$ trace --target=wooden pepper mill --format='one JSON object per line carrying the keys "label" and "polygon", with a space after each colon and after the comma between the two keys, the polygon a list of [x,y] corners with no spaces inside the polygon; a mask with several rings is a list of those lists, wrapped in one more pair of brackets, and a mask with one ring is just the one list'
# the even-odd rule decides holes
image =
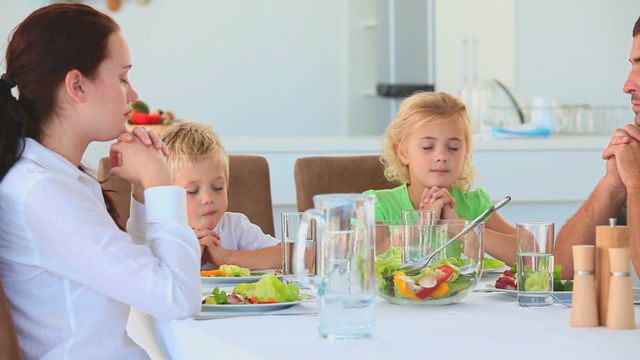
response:
{"label": "wooden pepper mill", "polygon": [[628,247],[623,248],[611,248],[608,250],[609,254],[610,276],[609,284],[609,294],[607,320],[607,328],[616,329],[635,329],[635,319],[632,286],[632,281],[630,275],[630,251]]}
{"label": "wooden pepper mill", "polygon": [[607,316],[609,296],[609,282],[610,274],[609,255],[608,250],[611,248],[629,247],[629,235],[627,226],[616,226],[616,218],[611,218],[609,226],[596,226],[596,262],[597,276],[596,281],[597,285],[600,325],[607,326]]}
{"label": "wooden pepper mill", "polygon": [[571,326],[576,327],[597,327],[599,324],[597,295],[595,277],[595,247],[592,245],[577,245],[572,247],[574,268],[574,281],[572,299],[572,307]]}

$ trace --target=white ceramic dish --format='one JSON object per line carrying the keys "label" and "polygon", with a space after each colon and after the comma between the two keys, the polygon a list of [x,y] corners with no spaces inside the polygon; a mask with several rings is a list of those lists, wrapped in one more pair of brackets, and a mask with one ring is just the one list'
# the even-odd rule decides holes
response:
{"label": "white ceramic dish", "polygon": [[[301,290],[299,300],[290,302],[260,304],[202,304],[200,309],[204,312],[209,311],[221,311],[254,312],[264,312],[285,309],[300,303],[312,300],[316,297],[308,290]],[[233,288],[220,288],[220,290],[224,291],[228,294],[232,294]],[[210,291],[203,294],[203,299],[207,296],[211,295]]]}
{"label": "white ceramic dish", "polygon": [[505,271],[510,269],[510,267],[506,266],[499,268],[487,269],[483,269],[483,274],[501,274]]}
{"label": "white ceramic dish", "polygon": [[[494,284],[486,284],[486,289],[478,289],[474,292],[494,292],[503,293],[511,296],[516,297],[518,292],[517,290],[512,290],[502,289],[496,288]],[[570,304],[572,300],[572,291],[554,291],[553,294],[559,301]],[[633,300],[635,305],[640,305],[640,288],[633,288]]]}
{"label": "white ceramic dish", "polygon": [[209,277],[201,277],[201,284],[204,286],[211,285],[209,286],[214,287],[220,285],[236,284],[243,283],[248,283],[257,282],[263,276],[267,274],[274,274],[279,277],[280,275],[276,274],[276,270],[257,270],[251,272],[253,275],[245,277],[217,277],[213,276]]}

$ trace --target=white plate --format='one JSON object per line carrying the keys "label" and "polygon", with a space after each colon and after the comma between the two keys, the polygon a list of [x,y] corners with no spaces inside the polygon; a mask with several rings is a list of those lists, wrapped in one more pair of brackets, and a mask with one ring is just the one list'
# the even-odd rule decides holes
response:
{"label": "white plate", "polygon": [[[508,294],[514,296],[516,296],[518,292],[517,290],[502,289],[496,288],[494,284],[486,284],[487,292],[498,292]],[[568,294],[569,297],[572,292],[570,291],[553,291],[553,294],[559,295]]]}
{"label": "white plate", "polygon": [[[315,298],[310,291],[301,290],[300,295],[302,299],[295,301],[289,302],[262,304],[202,304],[200,309],[204,312],[209,311],[227,311],[250,312],[265,312],[284,309]],[[228,294],[232,293],[233,288],[219,288]],[[211,291],[203,294],[203,299],[207,296],[211,295]]]}
{"label": "white plate", "polygon": [[202,311],[234,311],[245,312],[264,311],[264,312],[284,309],[300,303],[303,301],[298,299],[298,301],[281,303],[259,304],[202,304]]}
{"label": "white plate", "polygon": [[[244,277],[213,277],[215,276],[207,277],[201,277],[201,285],[213,285],[214,287],[217,285],[233,284],[244,283],[248,283],[257,282],[263,276],[267,274],[275,274],[276,270],[256,270],[251,273],[262,273],[259,275],[255,275]],[[279,277],[281,275],[275,275]]]}
{"label": "white plate", "polygon": [[501,274],[505,271],[511,269],[511,267],[507,266],[506,266],[499,268],[487,269],[483,269],[483,273],[492,274]]}
{"label": "white plate", "polygon": [[[516,297],[518,292],[517,290],[512,290],[502,289],[496,288],[494,284],[486,284],[486,289],[478,289],[473,291],[478,292],[495,292],[504,293],[514,297]],[[572,291],[554,291],[553,293],[559,301],[570,304],[572,300]],[[633,303],[636,305],[640,305],[640,288],[633,288]]]}

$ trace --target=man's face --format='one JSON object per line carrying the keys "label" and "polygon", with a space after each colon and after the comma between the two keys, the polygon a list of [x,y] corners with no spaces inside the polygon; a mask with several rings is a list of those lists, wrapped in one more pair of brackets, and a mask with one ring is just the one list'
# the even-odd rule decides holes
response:
{"label": "man's face", "polygon": [[632,109],[636,115],[635,118],[635,123],[640,126],[640,34],[633,37],[632,47],[629,58],[629,60],[632,66],[626,81],[623,87],[624,92],[631,95],[631,99]]}

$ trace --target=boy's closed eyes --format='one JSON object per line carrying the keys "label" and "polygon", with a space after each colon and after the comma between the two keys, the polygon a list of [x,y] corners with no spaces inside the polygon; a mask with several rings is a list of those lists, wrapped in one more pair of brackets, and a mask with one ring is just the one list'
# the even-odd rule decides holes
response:
{"label": "boy's closed eyes", "polygon": [[184,188],[187,193],[187,211],[190,226],[195,229],[206,229],[211,230],[215,228],[226,211],[228,206],[227,191],[227,181],[225,175],[225,166],[219,161],[211,157],[207,157],[190,164],[185,164],[174,172],[175,184]]}

